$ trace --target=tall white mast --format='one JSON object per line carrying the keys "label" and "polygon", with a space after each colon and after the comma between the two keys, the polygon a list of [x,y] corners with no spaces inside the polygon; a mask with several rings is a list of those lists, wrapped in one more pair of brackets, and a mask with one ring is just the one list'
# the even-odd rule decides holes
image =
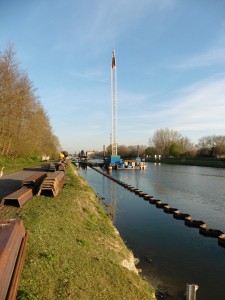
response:
{"label": "tall white mast", "polygon": [[111,78],[111,84],[112,110],[112,156],[116,156],[117,154],[117,79],[116,66],[115,49],[112,49],[112,59]]}

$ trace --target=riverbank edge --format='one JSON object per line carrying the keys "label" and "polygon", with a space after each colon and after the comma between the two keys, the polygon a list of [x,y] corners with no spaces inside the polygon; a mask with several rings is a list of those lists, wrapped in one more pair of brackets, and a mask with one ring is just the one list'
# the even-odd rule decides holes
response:
{"label": "riverbank edge", "polygon": [[[120,235],[119,231],[117,229],[113,224],[111,221],[110,216],[108,216],[107,211],[102,205],[100,201],[101,200],[98,195],[95,194],[93,190],[94,196],[98,199],[100,207],[102,207],[108,218],[109,221],[110,219],[110,224],[113,228],[114,231],[119,239],[122,240],[123,246],[125,250],[128,253],[127,258],[121,261],[121,266],[122,266],[128,269],[128,270],[137,274],[141,281],[143,281],[147,283],[148,286],[149,284],[148,290],[148,292],[150,287],[151,293],[151,299],[156,299],[156,293],[163,298],[164,294],[159,291],[155,291],[151,284],[146,281],[140,274],[143,271],[135,266],[138,264],[139,260],[138,258],[135,258],[131,250],[131,249],[128,248],[125,242]],[[74,165],[72,165],[73,171],[75,175],[81,177],[90,188],[92,189],[92,187],[88,185],[87,181],[79,175]]]}
{"label": "riverbank edge", "polygon": [[146,158],[146,162],[155,163],[161,163],[177,165],[198,166],[201,167],[224,168],[225,168],[225,159],[209,159],[187,158],[163,158],[159,159],[151,158],[147,159]]}
{"label": "riverbank edge", "polygon": [[[125,267],[126,268],[130,271],[134,272],[134,273],[138,274],[142,271],[136,267],[137,263],[139,262],[138,258],[135,258],[132,252],[126,245],[124,241],[123,241],[124,245],[124,249],[125,247],[127,251],[128,249],[128,254],[125,259],[121,261],[121,266]],[[119,238],[123,240],[120,235],[119,231],[117,229],[110,220],[110,226],[111,225],[115,233]],[[98,195],[95,194],[94,191],[93,192],[95,196],[98,200],[99,201],[99,205],[104,209],[104,211],[108,217],[110,219],[110,218],[107,213],[107,212],[104,208],[100,203],[100,199],[101,200]],[[88,185],[88,184],[85,179],[81,177],[76,170],[75,168],[73,171],[76,176],[80,176],[86,183],[92,190],[92,187]]]}
{"label": "riverbank edge", "polygon": [[17,300],[56,299],[123,299],[127,298],[132,299],[156,299],[154,290],[145,279],[140,276],[135,265],[136,261],[132,253],[127,247],[103,209],[98,198],[91,187],[87,183],[76,171],[74,166],[70,165],[66,172],[66,181],[64,187],[57,197],[53,198],[42,196],[35,196],[21,209],[7,207],[6,210],[1,211],[0,218],[4,219],[21,218],[28,233],[28,242],[27,253],[17,296]]}

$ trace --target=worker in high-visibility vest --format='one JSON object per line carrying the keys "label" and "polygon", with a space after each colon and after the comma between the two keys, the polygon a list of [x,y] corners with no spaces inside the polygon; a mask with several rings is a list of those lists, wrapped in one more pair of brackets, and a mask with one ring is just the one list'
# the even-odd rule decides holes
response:
{"label": "worker in high-visibility vest", "polygon": [[61,151],[59,154],[59,159],[62,160],[66,157],[64,155]]}

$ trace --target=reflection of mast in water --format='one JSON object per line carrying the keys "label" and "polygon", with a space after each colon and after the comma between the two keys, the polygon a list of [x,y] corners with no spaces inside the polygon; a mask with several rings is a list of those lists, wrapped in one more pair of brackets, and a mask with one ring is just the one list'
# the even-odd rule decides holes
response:
{"label": "reflection of mast in water", "polygon": [[116,187],[114,182],[110,180],[109,187],[109,194],[110,200],[108,210],[109,215],[111,219],[115,222],[116,218],[116,211],[117,203],[116,194],[116,190],[115,192]]}
{"label": "reflection of mast in water", "polygon": [[141,173],[137,172],[134,172],[135,183],[135,187],[138,188],[139,188],[139,182]]}

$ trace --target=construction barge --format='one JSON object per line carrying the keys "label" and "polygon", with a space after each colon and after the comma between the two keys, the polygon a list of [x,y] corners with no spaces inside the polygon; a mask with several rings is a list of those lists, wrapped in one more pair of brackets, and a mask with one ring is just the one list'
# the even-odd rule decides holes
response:
{"label": "construction barge", "polygon": [[119,155],[114,155],[116,156],[111,156],[107,159],[106,164],[106,168],[109,170],[115,169],[116,170],[144,170],[148,167],[147,166],[144,161],[142,161],[140,157],[138,157],[135,159],[125,160],[121,159]]}
{"label": "construction barge", "polygon": [[99,167],[103,169],[112,170],[143,170],[147,169],[147,164],[138,157],[135,159],[130,159],[124,160],[120,158],[120,156],[116,155],[118,156],[111,156],[101,161],[96,160],[91,160],[85,159],[87,160],[82,160],[74,161],[74,163],[82,167],[88,166],[93,167]]}

